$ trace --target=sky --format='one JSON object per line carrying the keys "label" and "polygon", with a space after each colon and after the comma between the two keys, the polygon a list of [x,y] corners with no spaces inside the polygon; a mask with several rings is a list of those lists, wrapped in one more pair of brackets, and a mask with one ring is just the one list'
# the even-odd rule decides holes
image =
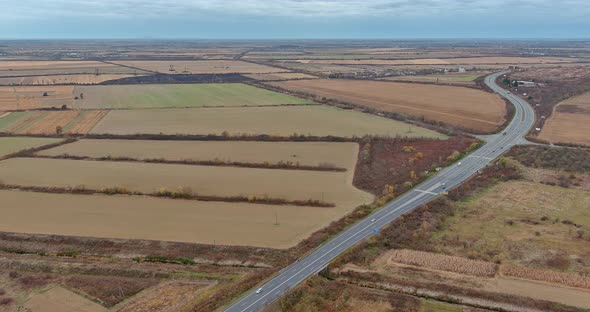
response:
{"label": "sky", "polygon": [[345,0],[0,0],[0,39],[122,39],[133,38],[250,39],[319,39],[323,38],[350,39],[360,38],[369,39],[385,38],[389,39],[434,38],[590,38],[590,0],[361,0],[357,1]]}

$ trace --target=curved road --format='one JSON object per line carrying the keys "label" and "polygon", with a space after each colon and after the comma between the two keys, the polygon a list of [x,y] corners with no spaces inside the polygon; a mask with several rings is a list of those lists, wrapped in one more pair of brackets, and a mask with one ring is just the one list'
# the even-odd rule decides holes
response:
{"label": "curved road", "polygon": [[507,72],[501,72],[487,76],[484,81],[492,90],[509,100],[515,107],[515,114],[513,119],[503,132],[485,137],[487,141],[484,145],[457,163],[442,170],[434,176],[394,200],[381,209],[373,213],[327,242],[305,257],[285,268],[261,286],[261,291],[252,290],[224,310],[228,312],[257,311],[261,310],[267,305],[273,302],[310,276],[317,273],[327,266],[333,259],[354,245],[367,238],[399,217],[432,200],[447,189],[455,187],[468,179],[515,145],[525,143],[524,137],[533,125],[535,115],[531,106],[524,100],[508,92],[496,85],[495,79]]}

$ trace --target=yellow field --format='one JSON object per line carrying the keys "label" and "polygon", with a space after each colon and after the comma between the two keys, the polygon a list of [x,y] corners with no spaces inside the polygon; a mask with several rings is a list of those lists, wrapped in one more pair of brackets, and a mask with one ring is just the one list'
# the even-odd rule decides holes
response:
{"label": "yellow field", "polygon": [[[340,218],[354,207],[322,208],[229,203],[219,202],[205,202],[138,197],[118,196],[52,194],[10,191],[0,191],[1,207],[0,227],[1,231],[53,234],[76,236],[161,240],[212,244],[256,246],[274,248],[289,248],[332,221]],[[275,216],[278,216],[279,225],[275,225]]]}
{"label": "yellow field", "polygon": [[0,110],[24,110],[29,109],[52,108],[52,107],[59,108],[64,104],[71,108],[73,101],[73,92],[74,88],[71,86],[47,86],[43,87],[39,86],[18,86],[16,87],[0,87]]}
{"label": "yellow field", "polygon": [[356,157],[354,157],[358,149],[357,143],[303,142],[251,142],[229,141],[158,141],[136,140],[96,140],[88,139],[64,145],[48,150],[40,151],[40,155],[50,156],[69,155],[97,158],[104,157],[126,157],[136,159],[197,160],[218,160],[228,162],[263,163],[267,162],[271,164],[288,161],[302,165],[315,166],[322,164],[328,164],[338,167],[354,170]]}
{"label": "yellow field", "polygon": [[314,106],[254,107],[191,109],[126,110],[117,110],[109,112],[105,118],[93,129],[91,133],[130,134],[221,134],[225,131],[232,135],[247,134],[262,134],[288,136],[295,134],[325,136],[329,135],[345,137],[360,136],[371,134],[389,136],[396,136],[445,138],[445,136],[430,130],[412,126],[412,132],[408,133],[409,125],[404,123],[368,114],[325,106],[312,105]]}
{"label": "yellow field", "polygon": [[[141,69],[156,72],[170,74],[168,73],[182,74],[180,73],[193,74],[208,74],[239,73],[269,73],[284,72],[284,69],[277,68],[261,65],[241,61],[227,60],[208,60],[206,61],[115,61],[114,63]],[[170,67],[172,64],[174,71],[170,71]]]}

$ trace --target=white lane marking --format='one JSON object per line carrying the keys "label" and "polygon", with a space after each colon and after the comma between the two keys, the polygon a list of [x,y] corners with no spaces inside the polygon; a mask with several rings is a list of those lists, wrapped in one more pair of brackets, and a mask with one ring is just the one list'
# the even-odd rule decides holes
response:
{"label": "white lane marking", "polygon": [[413,191],[424,193],[435,195],[438,195],[438,193],[434,193],[434,192],[427,191],[416,189]]}
{"label": "white lane marking", "polygon": [[466,157],[478,158],[483,159],[492,160],[492,158],[483,156],[469,155]]}
{"label": "white lane marking", "polygon": [[[287,279],[287,280],[281,283],[271,290],[264,295],[260,297],[242,311],[245,311],[273,292],[287,282],[309,268],[318,261],[357,235],[360,234],[373,225],[370,224],[353,234],[337,245],[319,257]],[[381,218],[384,218],[392,214],[415,201],[421,198],[425,193],[420,194],[407,200],[407,202],[401,205],[395,209],[389,212]],[[440,186],[440,183],[437,183],[432,187],[427,190],[430,191]]]}

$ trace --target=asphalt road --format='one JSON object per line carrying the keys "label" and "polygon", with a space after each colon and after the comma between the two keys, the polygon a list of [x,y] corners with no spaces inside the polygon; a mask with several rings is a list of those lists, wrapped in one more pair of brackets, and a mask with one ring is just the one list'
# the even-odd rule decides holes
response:
{"label": "asphalt road", "polygon": [[481,147],[457,163],[442,170],[434,176],[394,200],[381,209],[373,213],[321,246],[305,257],[285,268],[278,274],[261,286],[261,291],[256,293],[257,288],[250,291],[245,295],[226,309],[227,312],[248,311],[260,311],[267,305],[273,302],[310,276],[319,272],[341,253],[378,231],[402,215],[430,201],[442,193],[464,182],[512,147],[525,142],[524,137],[534,123],[534,112],[531,106],[524,100],[507,92],[495,84],[495,79],[506,72],[502,72],[487,76],[484,81],[494,91],[512,102],[516,108],[514,117],[510,124],[500,133],[486,137],[486,143]]}

